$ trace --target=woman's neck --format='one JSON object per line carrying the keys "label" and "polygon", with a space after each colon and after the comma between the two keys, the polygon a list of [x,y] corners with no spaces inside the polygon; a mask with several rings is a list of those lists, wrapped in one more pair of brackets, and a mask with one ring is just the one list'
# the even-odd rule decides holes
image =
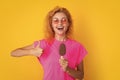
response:
{"label": "woman's neck", "polygon": [[55,35],[55,39],[59,41],[65,41],[67,39],[66,35]]}

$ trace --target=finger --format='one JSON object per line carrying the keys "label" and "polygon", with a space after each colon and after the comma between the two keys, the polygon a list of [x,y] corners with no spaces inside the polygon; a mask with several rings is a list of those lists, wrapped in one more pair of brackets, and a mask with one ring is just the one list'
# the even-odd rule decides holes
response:
{"label": "finger", "polygon": [[68,61],[64,59],[61,59],[60,57],[59,62],[59,63],[63,65],[64,64],[68,64]]}
{"label": "finger", "polygon": [[60,59],[64,59],[63,55],[62,57],[61,55]]}
{"label": "finger", "polygon": [[63,61],[62,64],[63,65],[68,65],[68,62],[67,61]]}
{"label": "finger", "polygon": [[64,64],[63,60],[60,59],[59,62],[61,66],[64,66]]}
{"label": "finger", "polygon": [[68,63],[67,62],[63,62],[62,65],[67,65]]}
{"label": "finger", "polygon": [[59,62],[62,66],[64,63],[62,59],[59,59]]}
{"label": "finger", "polygon": [[36,48],[40,48],[40,43],[39,41],[36,47]]}
{"label": "finger", "polygon": [[59,59],[60,66],[61,65],[62,65],[63,62],[62,59]]}
{"label": "finger", "polygon": [[38,48],[39,48],[39,44],[35,47]]}
{"label": "finger", "polygon": [[43,52],[43,49],[40,48],[40,51]]}

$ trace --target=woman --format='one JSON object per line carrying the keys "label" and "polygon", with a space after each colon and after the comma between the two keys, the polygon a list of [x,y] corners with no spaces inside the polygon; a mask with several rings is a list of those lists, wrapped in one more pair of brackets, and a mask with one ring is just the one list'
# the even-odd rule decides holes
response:
{"label": "woman", "polygon": [[[44,71],[44,80],[73,80],[77,79],[82,80],[84,76],[83,65],[83,59],[87,52],[83,46],[78,42],[72,39],[71,38],[72,26],[73,28],[72,20],[71,16],[69,12],[66,8],[56,6],[53,10],[52,10],[49,12],[46,18],[46,25],[45,27],[47,31],[46,37],[47,38],[42,40],[36,41],[32,44],[12,51],[11,54],[12,56],[17,57],[31,55],[36,56],[41,64],[42,64]],[[62,50],[63,55],[58,54],[61,53],[61,45],[62,45],[63,52]]]}

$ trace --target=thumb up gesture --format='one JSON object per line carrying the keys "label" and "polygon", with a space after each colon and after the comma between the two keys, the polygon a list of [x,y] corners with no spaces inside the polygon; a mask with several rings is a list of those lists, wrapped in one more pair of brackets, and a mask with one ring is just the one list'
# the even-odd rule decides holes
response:
{"label": "thumb up gesture", "polygon": [[31,50],[31,54],[35,56],[40,57],[42,55],[43,51],[43,50],[44,49],[40,48],[40,44],[37,44],[37,46]]}

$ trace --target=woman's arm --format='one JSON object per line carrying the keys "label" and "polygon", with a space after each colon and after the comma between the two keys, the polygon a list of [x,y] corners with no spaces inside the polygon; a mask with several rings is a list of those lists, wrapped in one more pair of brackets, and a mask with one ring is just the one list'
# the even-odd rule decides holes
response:
{"label": "woman's arm", "polygon": [[82,80],[84,78],[84,74],[83,61],[77,66],[77,70],[72,69],[68,66],[67,65],[66,72],[73,77],[79,79],[77,80]]}
{"label": "woman's arm", "polygon": [[82,80],[84,77],[84,72],[83,65],[83,61],[81,61],[81,63],[77,66],[77,70],[73,69],[68,66],[68,61],[64,59],[60,59],[60,64],[64,71],[65,71],[70,75],[75,78],[79,80]]}
{"label": "woman's arm", "polygon": [[11,52],[11,56],[16,57],[26,56],[31,55],[39,57],[42,53],[43,51],[44,50],[40,48],[38,44],[36,48],[35,49],[33,43],[32,45],[30,45],[20,48],[16,49]]}

